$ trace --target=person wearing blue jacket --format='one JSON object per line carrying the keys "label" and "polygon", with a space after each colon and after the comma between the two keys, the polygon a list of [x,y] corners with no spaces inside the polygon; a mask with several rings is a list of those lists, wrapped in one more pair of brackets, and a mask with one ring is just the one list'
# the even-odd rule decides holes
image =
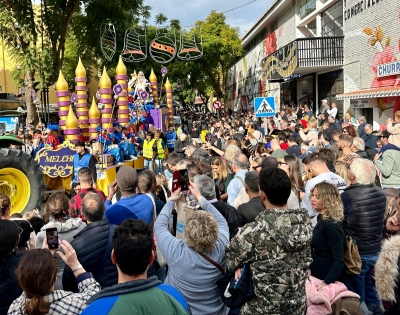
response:
{"label": "person wearing blue jacket", "polygon": [[[105,218],[110,224],[120,225],[125,220],[130,218],[144,220],[148,225],[153,225],[153,203],[149,196],[145,194],[136,194],[136,189],[138,185],[138,176],[136,171],[133,167],[123,166],[118,170],[116,181],[109,185],[108,190],[108,195],[105,204],[106,205]],[[112,205],[111,201],[118,188],[121,193],[121,199]]]}
{"label": "person wearing blue jacket", "polygon": [[175,143],[177,139],[177,137],[176,132],[175,132],[173,127],[169,127],[167,134],[166,132],[166,137],[168,150],[169,152],[173,152],[174,151]]}

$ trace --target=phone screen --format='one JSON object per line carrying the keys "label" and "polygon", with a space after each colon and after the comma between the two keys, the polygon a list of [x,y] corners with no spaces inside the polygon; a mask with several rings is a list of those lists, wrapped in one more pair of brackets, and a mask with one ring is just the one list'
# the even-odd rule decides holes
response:
{"label": "phone screen", "polygon": [[181,191],[185,191],[189,190],[188,185],[189,187],[189,182],[188,173],[187,169],[183,169],[185,170],[179,170],[179,179],[181,190]]}
{"label": "phone screen", "polygon": [[57,228],[50,228],[46,229],[46,237],[49,250],[50,249],[58,248],[58,233]]}

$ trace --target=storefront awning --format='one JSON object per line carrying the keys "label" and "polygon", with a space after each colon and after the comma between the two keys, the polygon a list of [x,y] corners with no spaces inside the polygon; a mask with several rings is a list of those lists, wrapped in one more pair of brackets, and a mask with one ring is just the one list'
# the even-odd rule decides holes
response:
{"label": "storefront awning", "polygon": [[338,100],[355,99],[378,98],[385,97],[395,97],[400,96],[400,87],[381,87],[383,88],[378,88],[363,90],[354,91],[336,95],[336,99]]}

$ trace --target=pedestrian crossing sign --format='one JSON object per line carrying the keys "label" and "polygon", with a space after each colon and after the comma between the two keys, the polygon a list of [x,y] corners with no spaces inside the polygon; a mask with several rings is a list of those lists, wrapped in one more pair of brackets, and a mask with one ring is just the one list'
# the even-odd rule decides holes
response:
{"label": "pedestrian crossing sign", "polygon": [[275,114],[275,101],[274,97],[258,97],[254,99],[255,116],[258,117],[273,117]]}

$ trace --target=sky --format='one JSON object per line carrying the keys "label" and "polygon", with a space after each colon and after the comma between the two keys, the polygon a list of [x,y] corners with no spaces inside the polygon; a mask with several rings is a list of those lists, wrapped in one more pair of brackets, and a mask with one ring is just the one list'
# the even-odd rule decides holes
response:
{"label": "sky", "polygon": [[[236,8],[234,11],[226,12],[226,23],[234,27],[239,27],[240,31],[240,37],[243,37],[248,30],[259,20],[275,0],[200,0],[161,0],[143,0],[144,4],[152,6],[152,15],[150,24],[155,24],[155,16],[159,13],[164,13],[169,19],[176,19],[180,20],[182,26],[191,26],[198,20],[205,19],[212,10],[216,10],[218,12],[224,12]],[[246,3],[250,3],[248,5],[238,8]]]}

